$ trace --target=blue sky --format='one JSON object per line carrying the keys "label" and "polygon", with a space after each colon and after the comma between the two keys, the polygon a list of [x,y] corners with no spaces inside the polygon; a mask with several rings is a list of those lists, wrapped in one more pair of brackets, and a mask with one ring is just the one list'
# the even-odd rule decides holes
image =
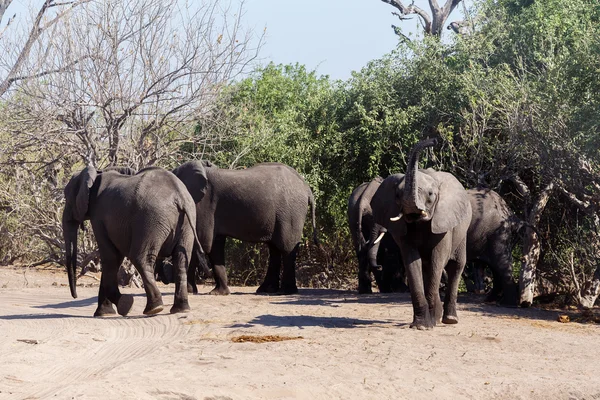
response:
{"label": "blue sky", "polygon": [[[394,49],[399,39],[392,31],[391,24],[398,24],[398,19],[390,14],[395,9],[379,0],[304,0],[300,1],[278,0],[246,0],[244,18],[248,26],[259,33],[266,26],[266,38],[260,54],[262,63],[272,62],[285,64],[298,62],[305,65],[311,70],[316,69],[319,74],[328,75],[334,79],[346,79],[350,77],[353,70],[359,70],[371,60],[378,58]],[[406,33],[412,29],[409,22],[404,29]]]}
{"label": "blue sky", "polygon": [[[258,64],[265,64],[271,61],[277,64],[285,64],[298,63],[306,65],[309,70],[316,70],[319,74],[328,75],[333,79],[348,79],[353,71],[359,70],[371,60],[378,58],[393,50],[398,42],[398,38],[391,29],[391,24],[401,25],[405,34],[419,31],[416,15],[412,20],[401,22],[390,13],[396,9],[380,0],[304,0],[300,1],[280,0],[244,0],[244,8],[243,23],[259,35],[266,26],[265,40],[259,56]],[[25,13],[28,4],[33,4],[38,8],[42,0],[14,0],[4,19],[16,12]],[[428,0],[415,0],[416,5],[429,11]],[[442,4],[446,0],[437,0]]]}

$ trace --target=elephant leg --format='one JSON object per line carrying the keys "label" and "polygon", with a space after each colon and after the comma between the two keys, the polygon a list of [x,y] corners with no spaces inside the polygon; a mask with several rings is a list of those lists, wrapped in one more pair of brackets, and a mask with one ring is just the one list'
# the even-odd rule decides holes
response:
{"label": "elephant leg", "polygon": [[116,299],[117,303],[120,293],[115,292],[114,286],[116,285],[116,290],[118,291],[118,284],[115,274],[114,282],[110,282],[111,280],[109,269],[105,263],[102,263],[103,270],[102,272],[98,296],[98,305],[96,310],[94,313],[94,317],[101,317],[116,314],[111,301],[108,297],[109,293],[111,298]]}
{"label": "elephant leg", "polygon": [[150,253],[143,256],[131,258],[131,261],[141,276],[146,294],[147,300],[146,306],[143,312],[146,315],[151,315],[159,313],[163,310],[163,305],[162,296],[157,286],[154,278],[153,269],[155,264],[156,258],[155,254]]}
{"label": "elephant leg", "polygon": [[280,251],[273,243],[268,243],[269,251],[269,264],[267,272],[264,280],[255,293],[277,293],[279,290],[279,281],[281,269],[282,256]]}
{"label": "elephant leg", "polygon": [[190,310],[187,287],[188,281],[186,272],[190,263],[191,252],[186,251],[186,248],[179,244],[172,255],[173,266],[175,273],[175,287],[174,302],[172,308],[170,309],[170,313],[186,312]]}
{"label": "elephant leg", "polygon": [[281,289],[280,292],[284,294],[294,294],[298,293],[298,289],[296,283],[295,270],[295,266],[297,254],[299,247],[299,243],[297,243],[293,250],[289,252],[283,252],[283,268]]}
{"label": "elephant leg", "polygon": [[98,296],[98,306],[93,316],[98,317],[116,314],[112,304],[117,305],[117,311],[120,315],[125,316],[129,313],[134,301],[133,296],[128,294],[121,294],[119,289],[117,273],[124,258],[120,255],[118,251],[110,241],[101,226],[96,228],[95,233],[100,253],[100,257],[102,265],[102,272],[100,286]]}
{"label": "elephant leg", "polygon": [[409,327],[424,330],[433,328],[432,320],[430,317],[429,306],[425,296],[421,257],[417,249],[408,244],[404,241],[400,241],[395,238],[400,245],[404,264],[406,269],[410,288],[411,298],[413,306],[413,321]]}
{"label": "elephant leg", "polygon": [[358,290],[359,294],[372,294],[372,289],[371,284],[372,282],[369,271],[371,266],[367,256],[364,248],[358,251],[357,251],[358,264]]}
{"label": "elephant leg", "polygon": [[446,269],[448,273],[448,284],[445,295],[444,306],[444,311],[442,321],[445,324],[454,324],[458,323],[458,320],[456,306],[458,289],[463,267],[464,269],[464,264],[454,260],[449,260]]}
{"label": "elephant leg", "polygon": [[189,265],[187,272],[187,289],[188,293],[192,293],[197,296],[198,290],[196,283],[197,279],[197,273],[199,266],[199,260],[194,256],[192,256]]}
{"label": "elephant leg", "polygon": [[424,280],[425,295],[429,308],[429,313],[433,327],[442,319],[442,306],[440,298],[440,286],[443,268],[443,265],[438,264],[436,265],[427,261],[422,261],[423,276]]}
{"label": "elephant leg", "polygon": [[[518,288],[512,276],[512,254],[506,254],[501,258],[499,258],[499,262],[495,265],[490,266],[493,273],[493,290],[485,301],[495,301],[500,300],[500,305],[510,307],[516,307],[519,301]],[[495,299],[492,295],[492,292],[495,296]]]}
{"label": "elephant leg", "polygon": [[215,295],[226,295],[230,294],[230,290],[228,286],[227,277],[225,266],[225,249],[226,237],[217,237],[213,242],[211,251],[209,257],[212,265],[214,280],[215,278],[215,288],[209,293]]}

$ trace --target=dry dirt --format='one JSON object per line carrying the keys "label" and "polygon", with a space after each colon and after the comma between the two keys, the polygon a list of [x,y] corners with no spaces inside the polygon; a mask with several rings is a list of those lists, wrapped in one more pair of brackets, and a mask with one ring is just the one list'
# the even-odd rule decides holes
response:
{"label": "dry dirt", "polygon": [[[2,267],[0,273],[0,398],[15,399],[297,399],[600,399],[600,325],[557,322],[558,312],[533,309],[510,309],[482,304],[479,297],[460,296],[459,325],[439,326],[430,331],[416,331],[408,328],[412,313],[409,295],[403,294],[357,296],[353,291],[303,289],[295,296],[256,296],[253,288],[233,287],[231,296],[217,297],[205,295],[190,296],[192,311],[187,314],[170,315],[166,312],[173,298],[173,287],[162,286],[166,310],[153,317],[142,317],[145,298],[142,290],[125,288],[122,292],[135,293],[135,304],[129,317],[93,318],[98,287],[78,287],[79,299],[70,298],[65,274],[55,270],[25,270]],[[83,277],[79,283],[98,285],[95,279]],[[200,287],[201,293],[208,293],[210,287]]]}

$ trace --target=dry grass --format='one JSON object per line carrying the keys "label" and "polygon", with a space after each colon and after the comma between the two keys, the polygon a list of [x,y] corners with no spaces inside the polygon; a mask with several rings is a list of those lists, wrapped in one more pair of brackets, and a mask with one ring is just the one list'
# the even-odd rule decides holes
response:
{"label": "dry grass", "polygon": [[278,342],[290,340],[294,340],[303,339],[303,336],[295,336],[295,337],[275,335],[241,335],[232,338],[231,341],[237,343],[251,342],[255,343]]}

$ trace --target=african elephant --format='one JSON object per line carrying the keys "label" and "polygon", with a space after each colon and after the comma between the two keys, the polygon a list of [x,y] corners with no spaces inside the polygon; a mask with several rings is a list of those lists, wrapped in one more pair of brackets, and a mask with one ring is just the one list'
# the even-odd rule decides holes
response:
{"label": "african elephant", "polygon": [[[356,188],[349,197],[347,213],[350,231],[359,265],[358,278],[358,290],[360,294],[372,293],[370,272],[372,272],[379,288],[380,292],[407,291],[408,287],[403,283],[404,268],[399,267],[402,263],[400,251],[391,235],[387,234],[384,228],[374,223],[370,201],[383,180],[380,176],[371,181],[363,183]],[[375,243],[369,241],[372,228],[378,233]],[[378,234],[384,235],[381,239]]]}
{"label": "african elephant", "polygon": [[[467,234],[472,214],[468,194],[462,185],[452,174],[431,169],[418,170],[418,154],[425,148],[434,145],[437,141],[430,139],[418,143],[411,151],[406,175],[391,175],[383,181],[371,200],[374,222],[384,227],[392,236],[400,248],[407,273],[414,313],[412,328],[423,329],[432,328],[440,320],[446,324],[454,324],[458,322],[456,307],[457,292],[462,271],[466,262],[466,246]],[[439,287],[444,267],[447,271],[449,282],[444,301],[443,312],[439,294]],[[372,232],[370,240],[377,240]]]}
{"label": "african elephant", "polygon": [[493,275],[493,287],[485,301],[495,301],[499,299],[502,305],[517,305],[517,287],[512,275],[512,250],[514,246],[516,233],[524,226],[524,222],[515,216],[501,196],[491,189],[468,189],[468,193],[472,210],[472,218],[467,235],[467,261],[480,262],[489,266]]}
{"label": "african elephant", "polygon": [[[66,203],[62,217],[62,222],[66,254],[66,263],[72,297],[77,298],[76,287],[77,240],[79,226],[89,219],[98,245],[102,267],[102,272],[98,297],[98,306],[93,316],[116,314],[111,304],[116,304],[118,313],[124,316],[128,314],[133,304],[133,296],[120,293],[117,281],[117,272],[124,258],[129,258],[142,277],[147,298],[144,314],[155,314],[163,310],[162,298],[153,276],[156,258],[171,256],[175,266],[176,283],[175,298],[171,313],[189,311],[186,272],[194,245],[196,218],[196,210],[194,201],[184,185],[170,172],[158,167],[149,167],[132,176],[121,174],[122,170],[108,169],[100,172],[90,166],[74,174],[64,189]],[[196,247],[197,251],[202,252],[201,247]]]}
{"label": "african elephant", "polygon": [[[493,288],[486,298],[488,302],[499,300],[502,305],[516,305],[517,297],[517,288],[512,276],[512,252],[517,232],[526,224],[515,216],[501,196],[491,189],[468,189],[468,193],[472,211],[472,217],[467,234],[467,262],[476,263],[476,269],[480,268],[482,264],[488,265],[493,275]],[[400,287],[403,283],[403,273],[404,267],[400,258],[399,262],[377,263],[382,266],[382,272],[375,276],[381,292],[389,291],[390,287]],[[388,252],[399,251],[395,243],[388,243],[384,246]],[[370,225],[366,220],[367,228],[363,221],[363,230],[369,231]],[[382,242],[386,241],[387,233]]]}
{"label": "african elephant", "polygon": [[[279,163],[261,163],[243,170],[221,169],[209,163],[198,161],[188,161],[172,171],[181,179],[195,199],[199,193],[206,193],[205,198],[197,204],[197,215],[202,217],[197,219],[197,231],[200,242],[212,266],[216,284],[211,293],[225,295],[230,293],[225,268],[225,248],[226,238],[230,237],[249,242],[264,242],[268,244],[270,256],[267,274],[256,293],[274,293],[279,292],[290,294],[297,292],[295,273],[295,260],[302,237],[307,210],[307,206],[311,206],[312,216],[313,238],[316,243],[315,206],[312,192],[304,180],[292,167]],[[199,178],[196,171],[206,164],[206,178]],[[283,259],[283,271],[280,288],[280,273]]]}

